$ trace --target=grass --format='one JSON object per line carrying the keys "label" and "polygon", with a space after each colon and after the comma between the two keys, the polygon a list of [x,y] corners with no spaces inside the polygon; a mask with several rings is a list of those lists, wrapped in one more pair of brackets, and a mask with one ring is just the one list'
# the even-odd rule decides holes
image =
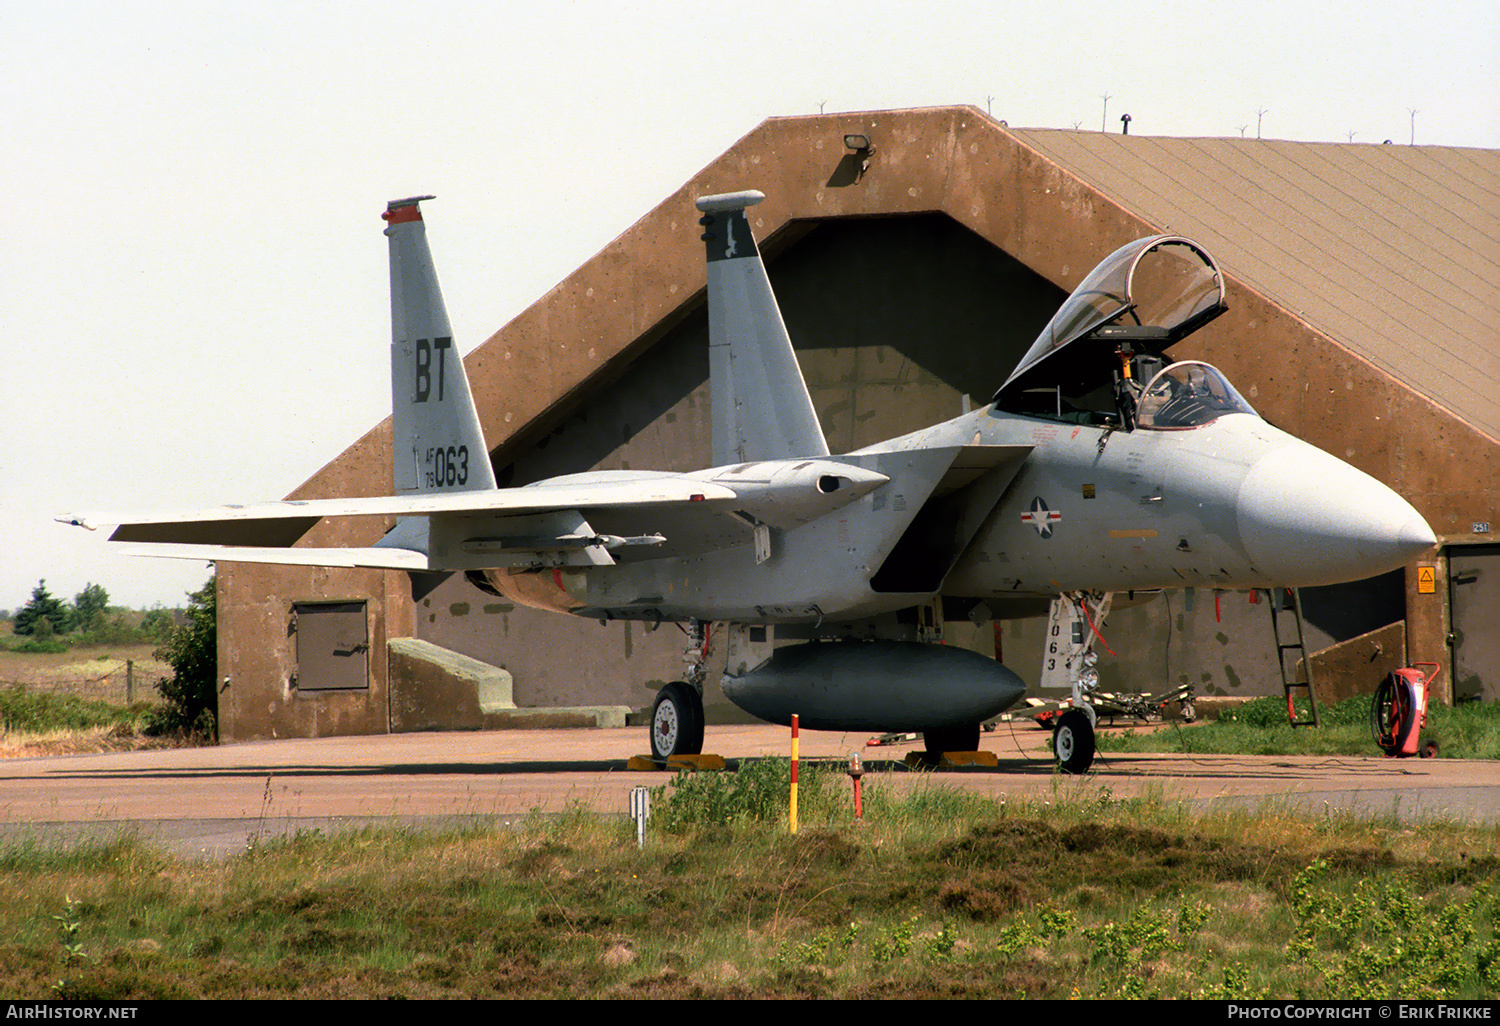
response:
{"label": "grass", "polygon": [[[154,645],[76,647],[61,653],[0,651],[0,757],[77,754],[159,746],[161,742],[143,734],[160,699],[155,686],[156,679],[171,673],[170,667],[154,658]],[[134,663],[134,702],[127,703],[127,661]]]}
{"label": "grass", "polygon": [[24,845],[0,852],[0,997],[89,999],[323,997],[1209,997],[1335,998],[1355,995],[1492,999],[1500,992],[1499,911],[1493,888],[1500,834],[1495,828],[1403,825],[1273,813],[1199,816],[1150,798],[990,802],[931,785],[903,798],[870,777],[866,825],[848,823],[839,779],[803,776],[800,834],[785,833],[782,764],[767,759],[736,774],[697,774],[658,792],[647,848],[636,849],[632,824],[576,810],[514,830],[313,832],[258,844],[243,856],[208,864],[182,863],[128,837],[67,851]]}
{"label": "grass", "polygon": [[[1320,707],[1320,727],[1290,727],[1284,698],[1266,697],[1247,702],[1233,713],[1213,721],[1189,725],[1173,724],[1161,730],[1100,733],[1096,740],[1101,751],[1157,752],[1193,754],[1310,755],[1380,755],[1374,743],[1369,720],[1371,699],[1367,695]],[[1429,707],[1422,737],[1431,737],[1439,741],[1439,758],[1500,759],[1500,701]],[[1307,716],[1304,703],[1299,709],[1299,719]]]}
{"label": "grass", "polygon": [[35,691],[21,685],[0,688],[0,756],[15,757],[67,754],[81,754],[166,746],[172,742],[147,736],[154,714],[154,706],[139,702],[127,708],[96,700],[87,700],[74,695]]}
{"label": "grass", "polygon": [[143,719],[145,707],[134,709],[124,709],[102,701],[84,699],[73,695],[34,691],[20,684],[0,689],[0,728],[6,733],[17,731],[40,733],[63,730],[76,730],[99,727],[136,726]]}
{"label": "grass", "polygon": [[154,686],[157,679],[172,673],[168,664],[155,658],[156,646],[151,643],[114,646],[106,645],[73,647],[62,653],[34,653],[0,650],[0,688],[23,686],[30,690],[75,695],[87,699],[105,700],[124,705],[126,696],[127,661],[133,664],[136,697],[156,697]]}

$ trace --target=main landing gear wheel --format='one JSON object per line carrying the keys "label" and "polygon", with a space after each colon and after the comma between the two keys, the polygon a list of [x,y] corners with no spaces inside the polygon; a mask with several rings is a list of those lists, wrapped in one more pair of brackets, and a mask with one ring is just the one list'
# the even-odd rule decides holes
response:
{"label": "main landing gear wheel", "polygon": [[1053,735],[1053,750],[1059,767],[1063,772],[1071,774],[1084,774],[1092,763],[1095,752],[1094,729],[1086,713],[1079,709],[1069,709],[1059,717]]}
{"label": "main landing gear wheel", "polygon": [[650,728],[652,756],[660,761],[674,755],[699,754],[702,750],[704,730],[704,718],[701,695],[686,682],[669,682],[658,692],[653,709]]}
{"label": "main landing gear wheel", "polygon": [[945,752],[970,752],[978,750],[981,730],[980,723],[969,726],[953,727],[931,730],[923,732],[925,750],[929,755],[938,756]]}

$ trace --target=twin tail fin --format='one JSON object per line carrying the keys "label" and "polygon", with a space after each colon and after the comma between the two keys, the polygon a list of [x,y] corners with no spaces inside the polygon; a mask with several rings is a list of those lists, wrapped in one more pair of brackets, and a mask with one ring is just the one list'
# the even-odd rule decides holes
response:
{"label": "twin tail fin", "polygon": [[698,198],[707,260],[707,288],[710,328],[710,380],[714,466],[723,466],[758,461],[827,456],[829,451],[744,210],[764,200],[764,194],[754,190]]}
{"label": "twin tail fin", "polygon": [[392,201],[383,215],[389,244],[392,325],[393,484],[396,494],[493,490],[497,485],[470,388],[453,336],[426,237],[420,202],[434,197],[426,196]]}

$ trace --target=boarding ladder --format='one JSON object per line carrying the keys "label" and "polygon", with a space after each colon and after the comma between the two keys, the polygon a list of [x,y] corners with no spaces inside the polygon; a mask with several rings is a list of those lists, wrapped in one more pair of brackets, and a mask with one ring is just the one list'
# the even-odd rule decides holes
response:
{"label": "boarding ladder", "polygon": [[[1290,726],[1319,726],[1319,717],[1313,681],[1312,663],[1305,644],[1304,625],[1299,589],[1276,588],[1267,590],[1274,638],[1277,650],[1278,664],[1287,705]],[[1282,644],[1279,617],[1288,596],[1296,628],[1296,642]],[[1289,679],[1285,659],[1287,651],[1299,651],[1305,671],[1306,682]],[[1294,703],[1294,690],[1305,687],[1310,708],[1310,718],[1298,720]]]}

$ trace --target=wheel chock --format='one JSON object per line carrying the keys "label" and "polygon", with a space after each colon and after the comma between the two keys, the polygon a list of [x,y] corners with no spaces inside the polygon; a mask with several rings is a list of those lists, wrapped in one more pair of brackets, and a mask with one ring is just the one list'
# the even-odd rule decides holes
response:
{"label": "wheel chock", "polygon": [[996,754],[985,750],[965,752],[943,752],[939,758],[933,759],[925,750],[909,751],[903,761],[911,769],[927,769],[956,768],[969,766],[993,768],[999,766]]}
{"label": "wheel chock", "polygon": [[943,752],[943,761],[947,764],[954,766],[969,766],[998,767],[998,760],[995,753],[983,750],[967,752]]}
{"label": "wheel chock", "polygon": [[628,760],[626,768],[631,771],[647,771],[656,772],[664,770],[677,771],[708,770],[723,770],[727,768],[725,759],[720,755],[708,753],[702,754],[681,754],[672,756],[665,760],[657,760],[648,755],[633,756]]}

